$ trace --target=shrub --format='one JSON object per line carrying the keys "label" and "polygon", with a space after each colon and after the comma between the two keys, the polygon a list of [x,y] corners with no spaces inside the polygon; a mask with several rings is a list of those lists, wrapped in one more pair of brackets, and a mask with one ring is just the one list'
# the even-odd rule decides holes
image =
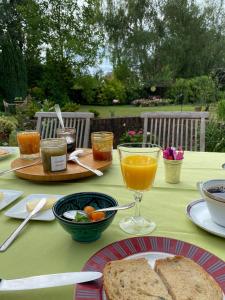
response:
{"label": "shrub", "polygon": [[160,106],[167,105],[171,103],[171,100],[169,99],[163,99],[155,97],[150,98],[152,99],[137,99],[131,102],[131,104],[135,105],[136,106],[147,107]]}
{"label": "shrub", "polygon": [[29,99],[27,103],[19,106],[16,109],[16,114],[15,116],[18,122],[18,127],[20,130],[29,129],[33,129],[33,121],[36,112],[41,110],[41,104],[37,102],[32,99]]}
{"label": "shrub", "polygon": [[119,142],[122,144],[123,143],[138,142],[136,143],[144,141],[143,140],[143,131],[141,130],[128,130],[127,132],[123,133],[121,137],[120,138]]}
{"label": "shrub", "polygon": [[206,151],[211,152],[225,152],[225,125],[223,124],[218,124],[218,121],[217,121],[213,119],[207,123],[206,129],[206,133],[205,137],[206,145],[205,144]]}
{"label": "shrub", "polygon": [[78,110],[79,110],[80,105],[76,103],[72,102],[69,102],[65,103],[61,110],[64,112],[74,112]]}
{"label": "shrub", "polygon": [[219,120],[224,121],[225,121],[225,100],[221,100],[218,102],[217,111],[217,116]]}
{"label": "shrub", "polygon": [[119,100],[121,104],[125,103],[126,96],[125,87],[123,84],[123,83],[116,79],[112,78],[106,78],[104,81],[97,97],[97,103],[100,105],[111,105],[114,98]]}
{"label": "shrub", "polygon": [[85,75],[77,79],[72,89],[76,91],[81,91],[81,93],[82,99],[80,103],[89,104],[94,104],[96,101],[97,93],[100,87],[101,82],[100,81],[97,77],[94,77],[90,75]]}
{"label": "shrub", "polygon": [[8,144],[8,140],[10,133],[16,130],[17,121],[13,121],[6,117],[2,116],[0,118],[0,138],[1,144]]}
{"label": "shrub", "polygon": [[31,88],[30,92],[31,96],[37,100],[37,101],[41,101],[45,98],[45,94],[42,88],[36,86],[32,88]]}
{"label": "shrub", "polygon": [[99,111],[92,109],[90,109],[89,112],[94,113],[94,117],[97,118],[98,118],[100,114]]}
{"label": "shrub", "polygon": [[46,99],[44,99],[43,103],[41,105],[41,111],[46,112],[53,111],[54,109],[54,102],[50,100]]}
{"label": "shrub", "polygon": [[190,79],[185,79],[181,78],[176,80],[176,81],[167,92],[168,97],[171,98],[175,99],[178,104],[182,101],[185,103],[196,103],[207,104],[212,102],[216,100],[217,90],[216,85],[212,78],[207,76],[199,76],[201,77],[197,77]]}

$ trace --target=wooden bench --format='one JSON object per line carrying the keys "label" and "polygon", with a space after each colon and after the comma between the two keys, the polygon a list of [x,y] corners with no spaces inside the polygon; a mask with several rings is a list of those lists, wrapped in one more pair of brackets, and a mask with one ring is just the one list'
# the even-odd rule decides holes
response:
{"label": "wooden bench", "polygon": [[205,151],[205,128],[206,120],[209,116],[209,112],[146,112],[141,114],[141,116],[144,120],[143,141],[160,145],[163,149],[169,146],[179,147],[180,145],[184,150],[199,151]]}

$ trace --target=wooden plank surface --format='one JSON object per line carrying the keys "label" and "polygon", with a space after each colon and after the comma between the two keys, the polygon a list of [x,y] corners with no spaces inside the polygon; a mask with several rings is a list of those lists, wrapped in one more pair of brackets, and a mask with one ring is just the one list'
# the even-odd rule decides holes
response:
{"label": "wooden plank surface", "polygon": [[[39,164],[29,167],[15,171],[15,173],[18,177],[34,181],[65,181],[78,179],[90,176],[96,176],[95,174],[87,170],[73,162],[67,162],[67,170],[63,171],[55,172],[44,172],[43,167],[41,162]],[[97,169],[102,171],[110,167],[112,161],[96,161],[93,159],[92,152],[90,152],[83,156],[78,158],[82,163],[86,164],[92,168]],[[11,163],[11,167],[13,168],[29,164],[30,161],[17,158]]]}

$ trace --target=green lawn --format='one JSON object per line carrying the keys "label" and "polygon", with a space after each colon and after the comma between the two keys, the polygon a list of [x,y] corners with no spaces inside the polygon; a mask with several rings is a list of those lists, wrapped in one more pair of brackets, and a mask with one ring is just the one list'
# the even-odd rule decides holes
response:
{"label": "green lawn", "polygon": [[[114,116],[139,116],[141,112],[145,112],[150,111],[150,112],[161,111],[181,111],[181,106],[179,105],[158,106],[154,107],[136,107],[131,105],[127,105],[107,106],[95,106],[81,105],[79,111],[87,112],[87,111],[91,110],[95,110],[99,112],[100,114],[99,118],[102,118]],[[194,111],[194,105],[185,105],[182,107],[182,111]]]}

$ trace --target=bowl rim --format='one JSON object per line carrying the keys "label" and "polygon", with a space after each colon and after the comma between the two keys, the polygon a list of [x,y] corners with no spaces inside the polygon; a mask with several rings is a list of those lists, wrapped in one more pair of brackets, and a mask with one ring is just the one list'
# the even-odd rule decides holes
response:
{"label": "bowl rim", "polygon": [[[212,180],[208,180],[202,183],[202,189],[204,193],[210,200],[214,200],[218,202],[223,203],[225,204],[225,198],[222,198],[212,193],[208,192],[208,190],[203,186],[206,184],[213,181],[222,182],[224,182],[224,187],[225,185],[225,180],[221,179],[210,179]],[[206,198],[205,200],[207,200]]]}
{"label": "bowl rim", "polygon": [[102,195],[112,199],[114,202],[115,200],[115,206],[117,206],[119,205],[117,200],[113,197],[107,194],[98,192],[80,192],[76,193],[65,195],[55,202],[52,208],[53,214],[55,215],[56,219],[60,219],[59,220],[69,224],[85,226],[86,225],[97,224],[107,220],[111,218],[112,217],[114,217],[117,212],[116,210],[111,212],[113,213],[111,215],[107,217],[102,220],[97,221],[93,222],[75,222],[71,220],[71,222],[69,219],[63,218],[56,213],[55,208],[56,207],[58,202],[64,199],[69,196],[85,194],[89,194]]}

